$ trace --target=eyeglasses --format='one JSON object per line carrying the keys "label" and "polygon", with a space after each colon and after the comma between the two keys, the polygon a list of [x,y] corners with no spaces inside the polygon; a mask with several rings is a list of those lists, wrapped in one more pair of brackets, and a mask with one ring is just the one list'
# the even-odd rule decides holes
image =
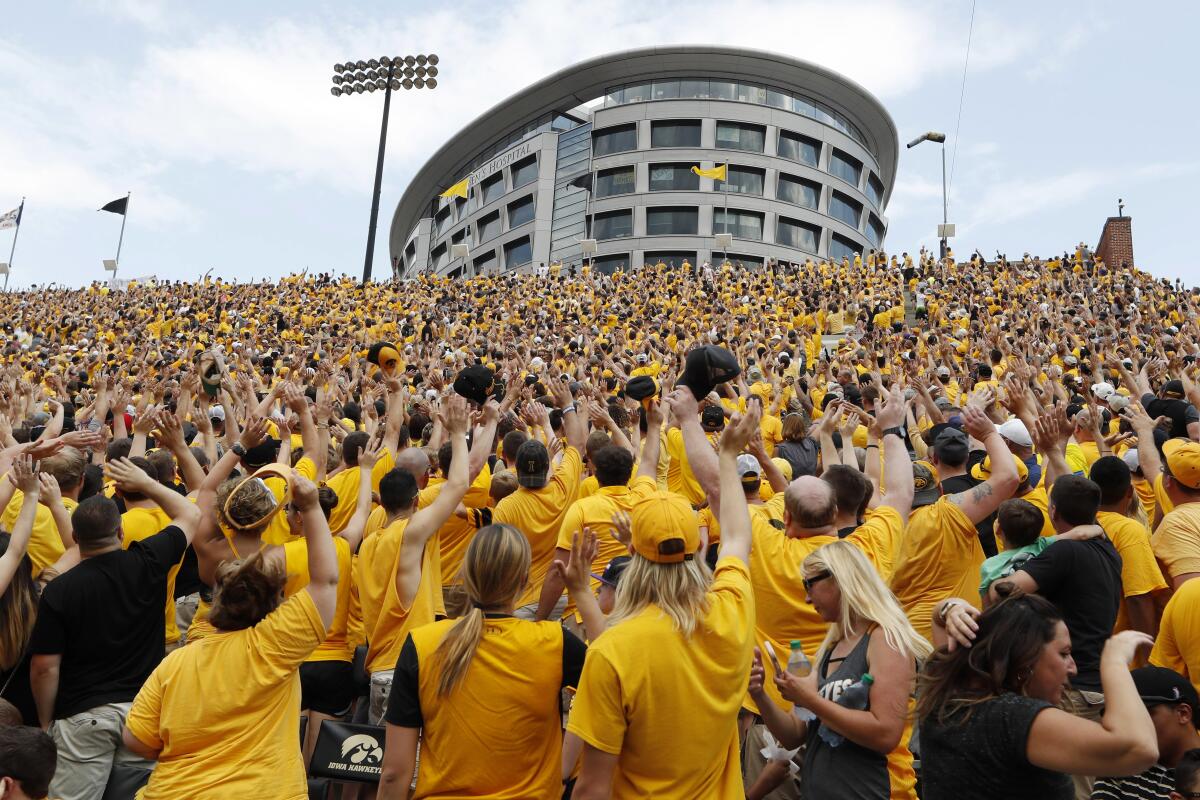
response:
{"label": "eyeglasses", "polygon": [[809,577],[802,578],[802,584],[806,592],[809,592],[815,584],[832,577],[832,573],[826,570]]}

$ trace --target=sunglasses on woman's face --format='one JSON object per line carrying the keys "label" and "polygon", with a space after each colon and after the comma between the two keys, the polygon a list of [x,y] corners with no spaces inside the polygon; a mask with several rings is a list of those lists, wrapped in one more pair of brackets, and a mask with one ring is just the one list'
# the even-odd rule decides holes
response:
{"label": "sunglasses on woman's face", "polygon": [[809,592],[815,584],[832,577],[832,573],[826,570],[809,577],[802,578],[802,584],[806,592]]}

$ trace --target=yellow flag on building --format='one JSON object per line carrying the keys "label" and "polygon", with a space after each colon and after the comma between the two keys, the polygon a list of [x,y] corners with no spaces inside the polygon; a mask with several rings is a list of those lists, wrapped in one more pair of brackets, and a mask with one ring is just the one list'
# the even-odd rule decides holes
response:
{"label": "yellow flag on building", "polygon": [[468,199],[468,191],[469,177],[461,180],[439,195],[442,198],[446,198],[456,196],[464,199]]}
{"label": "yellow flag on building", "polygon": [[723,164],[710,169],[703,169],[698,166],[694,166],[690,169],[695,175],[721,181],[727,181],[727,165]]}

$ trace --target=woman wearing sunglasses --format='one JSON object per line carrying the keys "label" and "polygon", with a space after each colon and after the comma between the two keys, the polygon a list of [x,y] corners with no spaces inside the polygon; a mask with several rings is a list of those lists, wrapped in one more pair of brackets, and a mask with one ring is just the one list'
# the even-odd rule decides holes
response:
{"label": "woman wearing sunglasses", "polygon": [[[840,540],[823,546],[806,557],[800,567],[809,601],[830,628],[815,657],[813,670],[806,678],[786,673],[778,662],[772,662],[772,679],[784,698],[795,704],[797,713],[789,714],[768,701],[762,685],[766,679],[761,655],[757,650],[750,678],[750,693],[760,709],[766,725],[783,748],[792,749],[806,743],[800,784],[804,797],[838,800],[845,798],[915,798],[915,777],[907,744],[911,730],[908,709],[916,678],[917,661],[927,656],[932,648],[916,631],[870,562],[854,544]],[[765,796],[786,775],[781,768],[765,771],[746,796],[753,799]],[[848,702],[860,689],[845,693],[860,681],[867,686],[867,704]],[[869,674],[874,682],[862,679]]]}

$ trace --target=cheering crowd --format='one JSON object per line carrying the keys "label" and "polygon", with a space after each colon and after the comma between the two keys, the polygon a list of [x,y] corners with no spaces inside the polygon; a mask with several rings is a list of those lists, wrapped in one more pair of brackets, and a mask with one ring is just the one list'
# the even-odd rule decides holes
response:
{"label": "cheering crowd", "polygon": [[312,275],[244,285],[219,281],[9,293],[0,300],[0,798],[308,798],[323,728],[338,721],[360,724],[352,759],[378,777],[335,787],[340,797],[421,798],[1129,798],[1200,798],[1200,445],[1198,291],[1080,251],[1048,261],[870,254],[838,263],[654,264],[609,275],[555,265],[535,274],[368,284]]}

